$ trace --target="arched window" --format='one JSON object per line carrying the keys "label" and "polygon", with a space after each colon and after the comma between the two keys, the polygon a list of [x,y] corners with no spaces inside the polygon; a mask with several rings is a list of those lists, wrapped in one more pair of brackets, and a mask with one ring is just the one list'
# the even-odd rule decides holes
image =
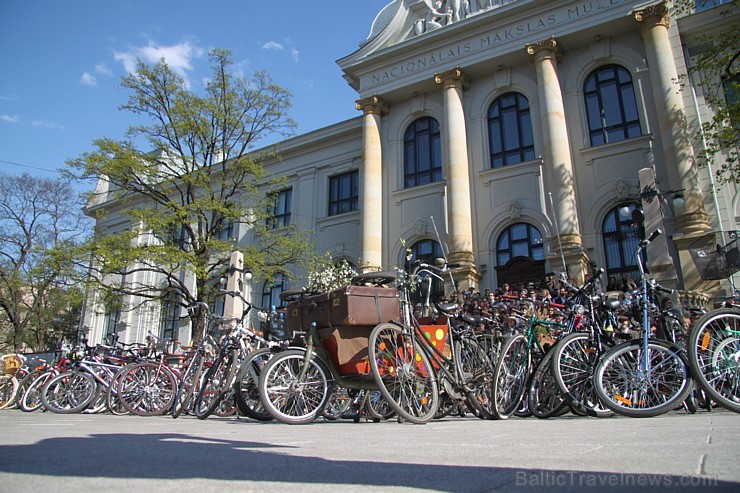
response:
{"label": "arched window", "polygon": [[511,92],[503,95],[495,100],[489,109],[488,116],[488,124],[491,155],[491,168],[498,168],[535,159],[534,147],[529,103],[526,97],[518,93]]}
{"label": "arched window", "polygon": [[263,284],[262,297],[262,306],[268,308],[274,305],[276,307],[281,306],[280,294],[287,288],[284,274],[277,274],[272,282],[267,281]]}
{"label": "arched window", "polygon": [[[441,246],[438,242],[430,239],[425,239],[414,243],[411,247],[411,263],[418,261],[434,265],[436,258],[444,258],[445,256]],[[444,296],[444,282],[436,278],[432,280],[431,289],[430,300],[441,300]],[[417,291],[413,295],[414,301],[419,302],[423,301],[423,294]],[[405,269],[410,270],[412,266],[407,264]]]}
{"label": "arched window", "polygon": [[591,146],[614,142],[641,135],[641,130],[632,79],[628,70],[618,65],[607,65],[594,70],[587,78],[584,84],[584,95],[587,113]]}
{"label": "arched window", "polygon": [[533,226],[526,223],[517,223],[506,229],[500,236],[497,243],[497,266],[503,266],[513,258],[519,256],[531,258],[533,260],[544,260],[544,251],[542,235],[538,229]]}
{"label": "arched window", "polygon": [[409,126],[404,137],[404,188],[409,188],[430,183],[441,181],[443,178],[440,131],[438,122],[433,118],[429,117],[424,117],[417,120]]}
{"label": "arched window", "polygon": [[632,219],[632,212],[640,205],[633,203],[627,203],[614,208],[607,214],[602,226],[602,233],[606,263],[607,279],[613,275],[616,279],[618,284],[621,288],[623,274],[627,274],[634,279],[638,279],[639,273],[635,252],[640,240],[644,238],[644,228],[641,222],[637,222]]}

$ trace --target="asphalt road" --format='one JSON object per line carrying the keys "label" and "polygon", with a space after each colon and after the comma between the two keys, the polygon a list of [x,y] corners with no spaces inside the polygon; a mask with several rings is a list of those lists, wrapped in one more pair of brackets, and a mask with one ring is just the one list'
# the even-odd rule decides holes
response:
{"label": "asphalt road", "polygon": [[603,419],[568,416],[547,420],[515,418],[505,421],[484,421],[473,418],[451,417],[424,425],[321,420],[309,425],[296,426],[231,418],[209,419],[99,415],[62,415],[0,410],[0,492],[213,492],[399,492],[403,491],[502,492],[556,491],[563,492],[644,491],[740,491],[740,415],[721,410],[691,415],[678,411],[659,417],[643,419],[616,417]]}

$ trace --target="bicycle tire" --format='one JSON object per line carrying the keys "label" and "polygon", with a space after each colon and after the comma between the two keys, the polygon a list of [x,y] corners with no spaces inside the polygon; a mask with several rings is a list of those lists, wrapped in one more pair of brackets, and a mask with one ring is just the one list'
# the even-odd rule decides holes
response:
{"label": "bicycle tire", "polygon": [[189,363],[185,372],[180,379],[173,404],[169,412],[173,418],[177,418],[187,409],[193,398],[194,393],[202,375],[205,358],[200,352],[197,351]]}
{"label": "bicycle tire", "polygon": [[194,407],[194,413],[197,418],[202,419],[208,418],[218,407],[223,399],[225,398],[236,371],[237,350],[234,350],[227,353],[219,355],[211,366],[204,375]]}
{"label": "bicycle tire", "polygon": [[251,352],[241,364],[238,371],[234,384],[235,392],[235,400],[240,413],[243,415],[259,421],[269,421],[273,419],[272,415],[265,409],[260,398],[259,391],[259,378],[262,370],[275,353],[271,348],[262,348]]}
{"label": "bicycle tire", "polygon": [[613,411],[601,404],[597,396],[593,376],[601,352],[596,343],[587,332],[576,332],[568,335],[558,342],[551,352],[555,352],[552,362],[552,369],[555,381],[566,401],[576,413],[594,417],[608,417],[614,415]]}
{"label": "bicycle tire", "polygon": [[397,281],[398,273],[394,271],[383,271],[379,272],[368,272],[355,275],[351,280],[351,285],[357,285],[370,284],[380,286],[391,284]]}
{"label": "bicycle tire", "polygon": [[740,362],[734,355],[740,351],[740,310],[733,308],[722,308],[708,312],[696,320],[688,336],[687,345],[688,358],[693,378],[700,388],[708,395],[709,399],[723,407],[736,413],[740,413]]}
{"label": "bicycle tire", "polygon": [[20,405],[23,397],[34,380],[47,371],[45,367],[44,369],[36,369],[29,372],[25,375],[19,380],[18,390],[16,391],[15,400],[15,404],[20,410]]}
{"label": "bicycle tire", "polygon": [[371,371],[379,390],[400,419],[417,424],[423,424],[434,418],[439,404],[439,390],[435,371],[427,354],[420,344],[412,339],[401,326],[391,323],[381,323],[374,328],[370,335],[368,348]]}
{"label": "bicycle tire", "polygon": [[81,412],[89,406],[95,395],[97,385],[95,380],[92,376],[82,372],[73,370],[56,375],[47,381],[42,388],[41,393],[41,397],[44,408],[52,412],[59,414],[72,414]]}
{"label": "bicycle tire", "polygon": [[594,379],[598,398],[606,407],[619,414],[631,417],[652,417],[674,410],[682,404],[691,389],[691,378],[687,359],[680,349],[664,340],[653,339],[648,342],[648,354],[651,364],[651,371],[649,376],[641,375],[641,359],[643,355],[643,342],[641,338],[617,345],[604,353],[595,370]]}
{"label": "bicycle tire", "polygon": [[13,404],[18,389],[19,383],[15,377],[11,375],[2,375],[0,378],[0,409],[8,408]]}
{"label": "bicycle tire", "polygon": [[493,398],[493,380],[495,369],[485,351],[477,341],[469,337],[462,337],[455,346],[455,360],[458,365],[464,378],[464,386],[471,390],[466,392],[466,401],[471,409],[479,417],[483,419],[495,419],[493,408],[495,402]]}
{"label": "bicycle tire", "polygon": [[159,363],[143,362],[126,366],[120,373],[117,390],[118,396],[124,407],[134,414],[142,416],[154,416],[161,415],[170,410],[175,397],[177,386],[177,379],[169,369]]}
{"label": "bicycle tire", "polygon": [[368,415],[376,421],[387,420],[395,416],[395,411],[383,396],[381,392],[377,390],[365,391],[368,393],[365,404]]}
{"label": "bicycle tire", "polygon": [[529,368],[530,364],[527,352],[527,341],[523,334],[515,334],[506,340],[501,350],[497,363],[494,378],[494,405],[492,409],[495,418],[501,420],[506,419],[519,410],[528,382]]}
{"label": "bicycle tire", "polygon": [[322,417],[330,421],[334,421],[340,418],[348,412],[352,406],[353,402],[353,398],[351,397],[347,388],[335,385],[327,403],[322,412]]}
{"label": "bicycle tire", "polygon": [[105,393],[106,397],[107,408],[112,414],[121,416],[130,414],[130,411],[125,406],[118,396],[118,388],[123,368],[113,376],[113,377],[108,388]]}
{"label": "bicycle tire", "polygon": [[47,381],[59,373],[52,371],[46,371],[34,379],[29,386],[18,404],[19,409],[25,412],[33,412],[44,406],[41,398],[41,390]]}
{"label": "bicycle tire", "polygon": [[[322,412],[327,403],[332,392],[334,383],[329,369],[321,359],[315,356],[311,357],[308,362],[308,368],[303,368],[306,356],[306,351],[296,349],[284,351],[273,356],[265,366],[260,375],[259,387],[260,397],[265,408],[275,419],[288,424],[306,424],[314,421]],[[302,383],[298,383],[298,377],[303,373],[305,379]]]}
{"label": "bicycle tire", "polygon": [[568,404],[565,400],[555,380],[553,373],[552,367],[554,352],[551,348],[545,355],[535,369],[531,378],[527,393],[528,409],[534,416],[540,419],[546,419],[560,414],[563,410],[568,408]]}

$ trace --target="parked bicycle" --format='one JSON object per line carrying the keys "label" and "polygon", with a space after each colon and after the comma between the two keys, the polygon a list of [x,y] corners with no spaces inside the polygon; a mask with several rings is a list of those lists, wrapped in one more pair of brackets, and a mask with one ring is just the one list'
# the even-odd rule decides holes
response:
{"label": "parked bicycle", "polygon": [[598,363],[594,375],[594,381],[598,398],[606,407],[619,414],[634,417],[645,417],[659,415],[676,408],[685,400],[692,388],[691,377],[687,358],[678,346],[668,341],[653,336],[653,330],[660,334],[663,329],[651,295],[659,291],[672,292],[660,286],[652,279],[648,280],[645,274],[643,252],[649,243],[662,233],[657,229],[650,237],[639,242],[635,254],[640,273],[640,308],[642,317],[640,338],[619,344],[604,353]]}

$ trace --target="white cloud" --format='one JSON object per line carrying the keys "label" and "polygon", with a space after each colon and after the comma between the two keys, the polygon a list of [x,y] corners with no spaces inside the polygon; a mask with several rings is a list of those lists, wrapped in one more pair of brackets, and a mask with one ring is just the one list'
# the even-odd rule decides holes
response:
{"label": "white cloud", "polygon": [[66,128],[62,125],[61,125],[51,122],[49,122],[41,120],[35,120],[30,123],[35,127],[41,127],[55,129],[59,129],[63,130]]}
{"label": "white cloud", "polygon": [[88,86],[96,86],[97,84],[97,79],[92,75],[88,72],[86,70],[82,75],[80,81],[81,84]]}
{"label": "white cloud", "polygon": [[18,115],[11,115],[4,114],[0,115],[0,120],[10,123],[17,123],[20,119]]}
{"label": "white cloud", "polygon": [[121,52],[114,52],[114,60],[121,62],[128,73],[133,73],[136,69],[136,61],[140,60],[145,63],[150,64],[158,63],[163,57],[167,64],[173,71],[181,76],[188,82],[188,72],[193,70],[192,60],[203,56],[204,50],[195,46],[188,41],[184,41],[175,45],[165,46],[160,45],[155,42],[150,41],[147,46],[137,47],[130,47],[129,51]]}
{"label": "white cloud", "polygon": [[102,75],[109,76],[113,76],[113,73],[110,68],[108,68],[106,64],[100,63],[102,64],[96,64],[94,68],[95,73]]}
{"label": "white cloud", "polygon": [[269,50],[277,50],[281,51],[284,50],[284,46],[282,44],[272,41],[268,41],[262,45],[262,49]]}
{"label": "white cloud", "polygon": [[271,50],[282,51],[287,50],[294,62],[298,62],[300,53],[298,49],[292,47],[291,44],[290,39],[286,38],[284,40],[285,43],[281,43],[274,41],[269,41],[262,44],[261,48],[265,50]]}

